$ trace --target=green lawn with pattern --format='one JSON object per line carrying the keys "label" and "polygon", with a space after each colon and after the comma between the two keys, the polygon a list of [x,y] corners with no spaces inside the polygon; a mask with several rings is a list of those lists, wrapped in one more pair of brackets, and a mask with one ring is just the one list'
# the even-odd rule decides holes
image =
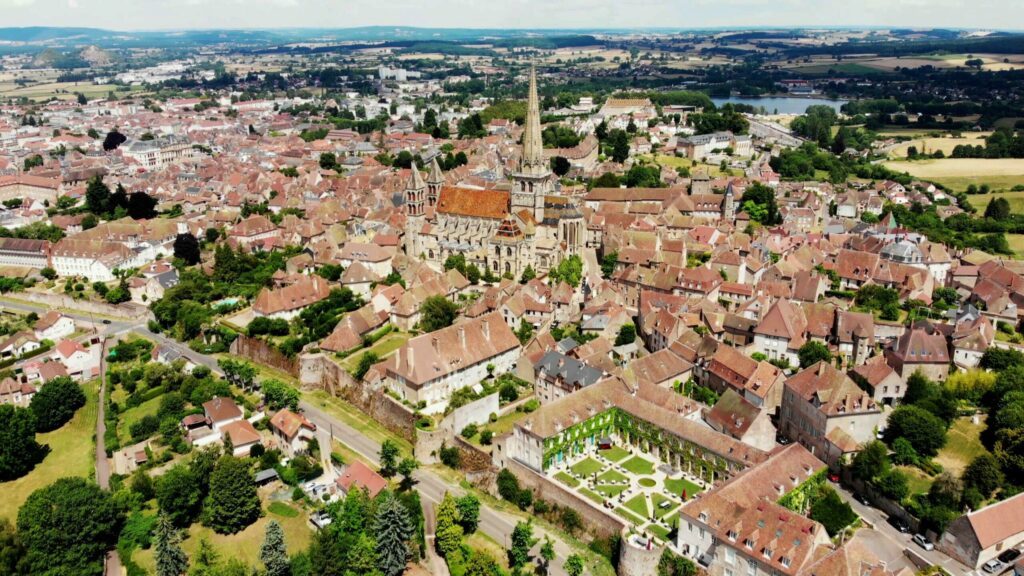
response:
{"label": "green lawn with pattern", "polygon": [[[658,493],[653,493],[651,497],[654,514],[656,518],[660,519],[674,510],[679,506],[679,503]],[[663,507],[662,502],[668,502],[669,505]]]}
{"label": "green lawn with pattern", "polygon": [[606,450],[600,450],[599,453],[605,458],[613,462],[618,462],[628,456],[629,452],[618,446],[614,446]]}
{"label": "green lawn with pattern", "polygon": [[582,476],[588,476],[601,471],[604,467],[604,465],[598,461],[592,458],[587,458],[571,467],[572,473]]}
{"label": "green lawn with pattern", "polygon": [[605,497],[587,488],[584,487],[579,489],[579,492],[596,503],[601,504],[605,501]]}
{"label": "green lawn with pattern", "polygon": [[665,479],[665,485],[666,489],[673,494],[681,497],[683,490],[686,490],[687,498],[691,498],[703,490],[700,487],[692,482],[684,478],[676,478],[674,479]]}
{"label": "green lawn with pattern", "polygon": [[634,456],[634,457],[626,461],[621,466],[633,474],[642,475],[649,475],[654,473],[654,465],[651,461],[639,456]]}
{"label": "green lawn with pattern", "polygon": [[665,542],[668,542],[668,537],[671,531],[664,527],[653,523],[646,526],[645,529],[659,539]]}
{"label": "green lawn with pattern", "polygon": [[562,483],[567,485],[572,488],[579,486],[579,480],[571,476],[565,472],[558,472],[554,477]]}
{"label": "green lawn with pattern", "polygon": [[650,513],[645,494],[638,494],[624,503],[625,507],[636,514],[640,517],[646,519],[650,517]]}
{"label": "green lawn with pattern", "polygon": [[625,491],[629,487],[624,485],[595,485],[595,490],[609,497],[616,496]]}
{"label": "green lawn with pattern", "polygon": [[601,483],[619,483],[628,481],[628,477],[618,471],[609,469],[597,477],[597,481]]}
{"label": "green lawn with pattern", "polygon": [[637,516],[628,510],[624,508],[620,507],[615,509],[615,513],[622,517],[628,521],[636,525],[642,525],[645,521],[645,520]]}

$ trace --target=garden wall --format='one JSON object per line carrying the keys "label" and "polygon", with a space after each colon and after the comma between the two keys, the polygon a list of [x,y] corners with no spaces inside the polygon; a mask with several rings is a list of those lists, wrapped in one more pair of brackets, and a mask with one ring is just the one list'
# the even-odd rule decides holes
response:
{"label": "garden wall", "polygon": [[555,482],[512,459],[508,459],[505,467],[517,477],[522,487],[534,490],[535,498],[541,498],[562,507],[572,508],[580,514],[589,530],[597,537],[602,538],[610,537],[618,534],[627,527],[623,521],[611,513],[598,508],[594,504]]}
{"label": "garden wall", "polygon": [[304,387],[312,389],[321,389],[349,403],[404,439],[415,445],[417,438],[415,424],[416,418],[413,411],[387,395],[381,387],[357,381],[341,366],[320,353],[302,355],[298,363],[296,374]]}
{"label": "garden wall", "polygon": [[85,300],[77,300],[69,296],[54,294],[46,294],[26,291],[13,294],[10,296],[16,299],[45,305],[55,309],[64,308],[76,312],[89,314],[90,313],[132,320],[147,320],[153,318],[148,307],[134,303],[126,303],[115,305],[103,302],[96,302]]}
{"label": "garden wall", "polygon": [[274,368],[298,378],[300,374],[300,364],[298,359],[288,357],[262,339],[249,337],[240,333],[232,343],[230,349],[231,354],[243,357],[257,363]]}

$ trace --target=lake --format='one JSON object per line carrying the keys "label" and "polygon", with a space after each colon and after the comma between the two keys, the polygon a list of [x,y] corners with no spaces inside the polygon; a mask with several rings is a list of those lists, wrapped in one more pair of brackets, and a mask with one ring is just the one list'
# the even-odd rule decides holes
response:
{"label": "lake", "polygon": [[715,105],[720,106],[726,103],[745,104],[766,109],[768,113],[791,114],[803,114],[810,105],[827,105],[832,107],[838,112],[841,106],[849,101],[845,100],[835,100],[800,97],[765,97],[761,98],[751,97],[731,97],[729,98],[711,98]]}

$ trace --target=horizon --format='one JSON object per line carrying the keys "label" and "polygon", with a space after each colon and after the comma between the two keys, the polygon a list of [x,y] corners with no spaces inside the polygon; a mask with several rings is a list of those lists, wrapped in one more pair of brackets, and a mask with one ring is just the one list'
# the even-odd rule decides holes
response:
{"label": "horizon", "polygon": [[720,0],[565,0],[554,7],[539,0],[521,0],[485,3],[478,0],[436,0],[428,3],[409,0],[376,3],[365,0],[229,0],[149,0],[141,3],[121,0],[0,0],[7,28],[78,27],[132,33],[213,30],[290,30],[312,29],[335,30],[381,27],[432,29],[571,30],[641,30],[792,29],[926,29],[1024,31],[1024,13],[1013,0],[943,0],[862,0],[852,3],[841,0]]}

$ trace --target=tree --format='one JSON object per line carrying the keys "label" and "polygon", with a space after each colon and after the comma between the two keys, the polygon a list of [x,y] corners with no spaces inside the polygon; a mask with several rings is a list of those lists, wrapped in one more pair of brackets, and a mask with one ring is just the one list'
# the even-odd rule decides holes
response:
{"label": "tree", "polygon": [[551,561],[555,558],[555,553],[553,544],[549,537],[545,536],[544,541],[540,549],[540,555],[543,560],[543,571],[545,575],[549,572]]}
{"label": "tree", "polygon": [[532,266],[533,265],[528,265],[523,271],[520,280],[520,284],[525,284],[532,280],[536,278],[536,273]]}
{"label": "tree", "polygon": [[397,471],[398,459],[400,455],[400,450],[397,444],[390,439],[386,439],[382,444],[379,452],[380,474],[386,478],[390,478],[394,476]]}
{"label": "tree", "polygon": [[225,379],[232,384],[246,390],[252,388],[257,370],[249,363],[244,361],[238,361],[231,358],[222,358],[218,360],[218,365],[224,374]]}
{"label": "tree", "polygon": [[103,143],[103,149],[108,152],[116,149],[128,139],[116,129],[115,129],[107,133]]}
{"label": "tree", "polygon": [[[752,183],[743,194],[743,208],[753,220],[765,225],[773,225],[781,223],[781,216],[778,209],[774,189],[759,183]],[[755,219],[755,212],[757,216]]]}
{"label": "tree", "polygon": [[86,192],[86,206],[89,211],[96,215],[100,215],[107,214],[111,209],[111,193],[109,187],[105,184],[100,176],[96,176],[89,180]]}
{"label": "tree", "polygon": [[601,264],[602,276],[609,279],[614,272],[618,259],[618,252],[614,251],[606,254],[602,257]]}
{"label": "tree", "polygon": [[414,483],[413,474],[419,467],[419,462],[413,457],[406,457],[400,461],[397,467],[397,471],[402,477],[400,484],[402,488],[406,490],[412,487]]}
{"label": "tree", "polygon": [[897,438],[904,437],[909,441],[918,454],[928,457],[933,457],[946,442],[946,427],[941,419],[921,408],[913,405],[905,405],[897,408],[891,413],[885,433],[885,440],[891,443]]}
{"label": "tree", "polygon": [[6,481],[18,478],[32,470],[48,453],[48,447],[39,444],[36,440],[36,418],[31,410],[14,406],[10,404],[2,404],[0,408],[0,422],[4,422],[0,429],[0,481]]}
{"label": "tree", "polygon": [[889,466],[888,453],[886,446],[882,443],[876,440],[865,444],[859,452],[855,456],[851,465],[851,470],[854,477],[863,481],[870,481],[878,476],[887,470]]}
{"label": "tree", "polygon": [[491,555],[484,551],[480,550],[475,550],[466,565],[466,570],[464,576],[494,576],[502,573],[499,568],[496,561]]}
{"label": "tree", "polygon": [[355,371],[354,376],[357,380],[362,380],[372,367],[375,364],[380,360],[376,352],[368,351],[361,355]]}
{"label": "tree", "polygon": [[975,458],[967,467],[962,474],[961,479],[965,489],[974,488],[981,494],[983,498],[988,498],[993,492],[1001,487],[1005,478],[997,460],[992,454],[985,452]]}
{"label": "tree", "polygon": [[918,463],[919,456],[914,448],[906,438],[901,437],[894,440],[892,445],[893,453],[892,459],[895,464],[900,465],[913,465]]}
{"label": "tree", "polygon": [[1004,220],[1010,217],[1011,211],[1010,205],[1007,199],[1003,198],[995,198],[988,203],[984,215],[985,218],[997,220]]}
{"label": "tree", "polygon": [[516,335],[521,344],[525,345],[533,336],[534,328],[532,324],[524,318],[522,318],[518,330],[516,331]]}
{"label": "tree", "polygon": [[57,273],[54,268],[50,267],[45,267],[40,270],[40,275],[44,278],[48,280],[53,280],[57,277]]}
{"label": "tree", "polygon": [[822,342],[811,340],[802,345],[798,351],[798,356],[801,368],[805,369],[821,361],[828,363],[832,361],[832,356],[827,346]]}
{"label": "tree", "polygon": [[79,408],[85,405],[86,397],[80,386],[69,377],[63,376],[52,379],[44,384],[33,397],[29,406],[35,416],[37,432],[47,432],[58,429],[71,419]]}
{"label": "tree", "polygon": [[300,396],[298,390],[276,379],[269,379],[262,382],[262,389],[265,401],[272,410],[280,410],[286,408],[293,411],[297,410]]}
{"label": "tree", "polygon": [[24,567],[26,551],[23,543],[15,530],[13,525],[6,519],[0,519],[0,574],[13,575],[28,574],[27,567]]}
{"label": "tree", "polygon": [[450,493],[446,492],[436,510],[435,546],[439,554],[446,558],[454,552],[459,550],[464,532],[463,528],[459,523],[461,519],[456,501]]}
{"label": "tree", "polygon": [[585,566],[582,557],[577,554],[571,554],[566,560],[564,564],[564,568],[569,576],[582,576]]}
{"label": "tree", "polygon": [[267,576],[290,576],[291,570],[283,530],[276,520],[272,520],[266,525],[265,537],[260,549],[260,559],[266,569]]}
{"label": "tree", "polygon": [[857,516],[848,503],[842,500],[832,487],[827,486],[822,489],[824,493],[812,504],[809,517],[814,520],[821,523],[826,529],[830,536],[834,536],[857,519]]}
{"label": "tree", "polygon": [[26,564],[31,574],[101,574],[105,553],[114,548],[124,522],[124,517],[120,507],[110,493],[102,490],[96,484],[82,478],[69,477],[57,479],[54,483],[33,492],[19,509],[17,523],[18,532],[27,549]]}
{"label": "tree", "polygon": [[509,564],[512,569],[519,569],[524,567],[528,563],[530,551],[537,541],[533,536],[533,532],[532,519],[524,522],[522,521],[518,522],[513,530],[511,537],[511,546],[508,552],[508,556]]}
{"label": "tree", "polygon": [[444,328],[452,325],[458,313],[458,306],[443,296],[437,295],[426,298],[420,308],[421,317],[420,322],[420,328],[425,332],[430,332]]}
{"label": "tree", "polygon": [[378,567],[385,576],[396,576],[404,571],[408,560],[409,552],[408,542],[414,532],[408,509],[390,492],[386,492],[378,506],[374,521],[373,529],[377,539],[376,544],[376,549],[378,560]]}
{"label": "tree", "polygon": [[571,164],[568,159],[562,156],[553,156],[550,161],[551,169],[557,176],[561,177],[567,175],[571,168]]}
{"label": "tree", "polygon": [[319,159],[319,165],[322,169],[327,170],[334,170],[337,166],[337,158],[335,154],[331,152],[325,152],[320,154]]}
{"label": "tree", "polygon": [[480,501],[474,494],[466,494],[456,500],[460,518],[459,523],[463,528],[466,535],[476,532],[479,523],[480,509]]}
{"label": "tree", "polygon": [[183,528],[192,524],[198,515],[203,497],[203,489],[199,479],[188,466],[176,465],[159,477],[155,487],[156,498],[159,509],[176,527]]}
{"label": "tree", "polygon": [[619,346],[633,343],[636,339],[636,327],[631,323],[627,323],[622,325],[617,335],[615,342],[615,346]]}
{"label": "tree", "polygon": [[174,256],[181,259],[188,265],[194,265],[200,262],[201,256],[200,245],[198,239],[191,233],[178,234],[173,244]]}
{"label": "tree", "polygon": [[128,216],[135,220],[152,218],[156,216],[156,210],[157,200],[144,192],[138,191],[129,194],[126,207]]}
{"label": "tree", "polygon": [[621,130],[615,130],[610,133],[610,137],[612,144],[612,160],[617,163],[623,163],[629,157],[630,147],[627,133]]}
{"label": "tree", "polygon": [[899,469],[894,468],[886,471],[876,478],[873,483],[885,497],[895,501],[900,502],[909,495],[909,485],[906,475]]}
{"label": "tree", "polygon": [[262,512],[253,476],[247,461],[225,454],[218,460],[211,476],[209,493],[204,506],[204,523],[218,533],[225,534],[237,533],[257,520]]}
{"label": "tree", "polygon": [[188,570],[188,558],[180,546],[181,539],[180,535],[167,514],[159,513],[153,536],[157,576],[180,576]]}

